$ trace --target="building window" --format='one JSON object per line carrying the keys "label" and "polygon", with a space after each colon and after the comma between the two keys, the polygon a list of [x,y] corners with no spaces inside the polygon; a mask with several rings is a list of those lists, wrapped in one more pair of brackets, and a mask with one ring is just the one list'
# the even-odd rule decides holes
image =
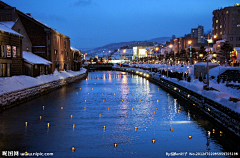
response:
{"label": "building window", "polygon": [[220,25],[220,28],[222,28],[222,25]]}
{"label": "building window", "polygon": [[227,10],[226,13],[227,14],[230,12]]}
{"label": "building window", "polygon": [[220,35],[222,35],[222,32],[220,32]]}
{"label": "building window", "polygon": [[239,41],[240,41],[240,37],[236,37],[236,40]]}
{"label": "building window", "polygon": [[218,20],[216,20],[216,23],[218,23]]}
{"label": "building window", "polygon": [[216,29],[218,29],[218,26],[216,26]]}
{"label": "building window", "polygon": [[16,57],[16,46],[12,46],[12,51],[13,57]]}
{"label": "building window", "polygon": [[226,27],[226,24],[224,24],[224,27]]}
{"label": "building window", "polygon": [[223,19],[220,19],[220,23],[222,20]]}
{"label": "building window", "polygon": [[226,20],[225,16],[224,18],[224,22]]}
{"label": "building window", "polygon": [[236,30],[233,30],[232,33],[236,33]]}
{"label": "building window", "polygon": [[233,41],[233,37],[230,37],[230,41]]}
{"label": "building window", "polygon": [[54,52],[57,56],[58,53],[58,50],[56,49],[55,48]]}
{"label": "building window", "polygon": [[10,72],[11,64],[1,63],[0,66],[0,77],[7,77],[8,76],[9,77],[10,76]]}
{"label": "building window", "polygon": [[38,69],[38,65],[36,63],[35,68],[36,69]]}
{"label": "building window", "polygon": [[7,57],[11,57],[11,46],[9,45],[7,45]]}
{"label": "building window", "polygon": [[6,57],[6,48],[3,44],[1,47],[1,57]]}

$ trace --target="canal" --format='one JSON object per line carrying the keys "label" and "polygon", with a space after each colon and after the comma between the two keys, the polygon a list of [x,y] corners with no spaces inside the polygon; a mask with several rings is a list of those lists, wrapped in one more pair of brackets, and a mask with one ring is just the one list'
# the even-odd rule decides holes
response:
{"label": "canal", "polygon": [[[98,71],[94,72],[89,72],[87,79],[69,85],[50,93],[7,110],[0,113],[0,151],[15,151],[33,153],[37,152],[48,153],[53,153],[55,157],[166,157],[166,153],[176,152],[182,154],[182,157],[190,157],[191,153],[196,154],[206,152],[238,152],[239,146],[233,143],[222,130],[221,127],[217,127],[206,119],[198,112],[187,106],[185,102],[178,100],[157,86],[142,77],[124,72],[104,71]],[[227,156],[216,156],[219,157],[229,157]]]}

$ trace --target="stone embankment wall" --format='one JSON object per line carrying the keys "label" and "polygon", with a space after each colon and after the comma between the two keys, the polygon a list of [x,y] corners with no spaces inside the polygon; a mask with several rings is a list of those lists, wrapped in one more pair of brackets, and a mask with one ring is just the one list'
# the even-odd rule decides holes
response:
{"label": "stone embankment wall", "polygon": [[87,75],[87,73],[86,73],[76,76],[70,77],[63,79],[58,80],[46,83],[32,87],[27,88],[19,90],[6,93],[0,95],[0,112],[6,109],[17,105],[32,99],[37,97],[43,95],[60,88],[64,86],[74,82],[81,79],[85,78]]}

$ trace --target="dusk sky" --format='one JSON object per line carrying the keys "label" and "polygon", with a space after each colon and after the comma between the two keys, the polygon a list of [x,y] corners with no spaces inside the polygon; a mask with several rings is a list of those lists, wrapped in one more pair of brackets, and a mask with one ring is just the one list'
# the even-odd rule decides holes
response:
{"label": "dusk sky", "polygon": [[71,42],[71,46],[84,50],[105,45],[110,43],[134,41],[142,41],[160,37],[170,37],[173,35],[180,37],[190,32],[191,28],[195,28],[199,25],[205,26],[204,27],[205,32],[211,29],[212,25],[212,12],[216,9],[234,5],[234,4],[239,3],[239,0],[168,0],[170,1],[162,0],[2,0],[6,3],[25,13],[31,13],[33,17],[62,33],[70,37]]}

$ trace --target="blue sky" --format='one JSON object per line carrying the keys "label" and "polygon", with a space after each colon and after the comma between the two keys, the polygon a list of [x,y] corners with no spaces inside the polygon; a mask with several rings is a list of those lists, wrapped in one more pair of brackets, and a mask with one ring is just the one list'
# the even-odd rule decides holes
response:
{"label": "blue sky", "polygon": [[239,3],[239,0],[156,0],[2,0],[6,3],[26,13],[31,13],[33,17],[41,21],[60,32],[70,37],[71,43],[72,46],[84,50],[116,42],[141,41],[161,37],[170,37],[173,35],[180,37],[190,32],[191,28],[195,28],[199,25],[203,25],[206,32],[212,28],[212,11],[222,7],[232,6],[237,3]]}

